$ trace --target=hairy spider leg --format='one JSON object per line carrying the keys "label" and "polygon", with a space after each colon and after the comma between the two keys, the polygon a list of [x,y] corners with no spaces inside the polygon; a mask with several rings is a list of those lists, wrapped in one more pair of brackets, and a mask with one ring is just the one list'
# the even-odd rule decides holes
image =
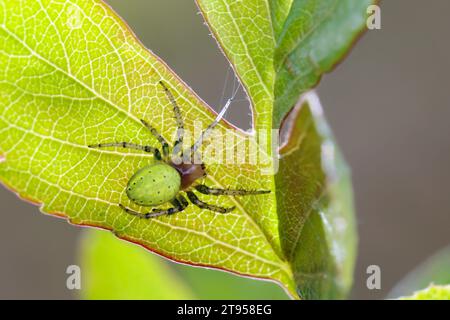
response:
{"label": "hairy spider leg", "polygon": [[199,199],[192,191],[186,191],[186,193],[189,199],[193,204],[202,209],[206,209],[212,211],[224,214],[233,211],[235,208],[235,206],[227,208],[217,206],[209,204],[206,203],[200,200]]}
{"label": "hairy spider leg", "polygon": [[156,129],[146,121],[142,119],[141,120],[142,124],[145,126],[160,143],[162,146],[163,156],[164,158],[168,158],[169,154],[169,145],[168,143]]}
{"label": "hairy spider leg", "polygon": [[229,98],[224,106],[215,119],[200,135],[200,136],[196,142],[191,146],[189,150],[186,150],[182,153],[187,153],[190,155],[190,159],[192,159],[198,149],[209,135],[218,123],[221,121],[231,104],[233,102],[240,87],[240,83],[235,90],[232,95],[233,96]]}
{"label": "hairy spider leg", "polygon": [[153,153],[155,158],[159,160],[161,160],[161,154],[159,150],[159,149],[146,145],[140,145],[132,143],[124,142],[114,142],[112,143],[102,143],[98,144],[88,145],[89,148],[94,148],[115,147],[120,147],[130,149],[139,150],[144,151],[149,153]]}
{"label": "hairy spider leg", "polygon": [[178,154],[180,150],[182,150],[183,139],[184,135],[184,124],[180,109],[172,93],[164,83],[163,81],[159,81],[160,85],[162,86],[167,97],[171,103],[173,107],[173,111],[175,116],[175,118],[177,125],[177,140],[174,142],[173,147],[173,154]]}
{"label": "hairy spider leg", "polygon": [[[159,82],[163,88],[168,98],[172,104],[174,113],[178,128],[178,137],[174,144],[174,153],[177,153],[176,148],[181,149],[183,140],[183,136],[184,126],[180,110],[175,100],[173,95],[170,91],[162,81]],[[132,149],[145,151],[145,152],[153,152],[156,159],[161,160],[161,152],[156,148],[150,146],[144,145],[138,145],[133,143],[123,142],[115,142],[113,143],[105,143],[89,145],[88,147],[92,148],[115,147],[120,147]],[[161,144],[164,158],[167,158],[169,154],[169,145],[167,142],[157,130],[145,120],[141,119],[141,123],[146,126],[153,135]]]}
{"label": "hairy spider leg", "polygon": [[186,209],[186,208],[189,204],[187,200],[181,195],[177,196],[179,197],[173,199],[170,203],[174,206],[173,207],[166,209],[162,209],[154,208],[151,212],[143,213],[138,212],[128,208],[119,203],[119,205],[124,211],[128,213],[136,216],[140,218],[148,219],[165,215],[171,215],[182,211]]}
{"label": "hairy spider leg", "polygon": [[254,195],[267,194],[271,192],[270,190],[256,190],[234,189],[225,189],[211,188],[205,185],[200,184],[195,186],[195,189],[199,192],[203,194],[210,195],[215,195],[217,196],[222,195],[237,196]]}

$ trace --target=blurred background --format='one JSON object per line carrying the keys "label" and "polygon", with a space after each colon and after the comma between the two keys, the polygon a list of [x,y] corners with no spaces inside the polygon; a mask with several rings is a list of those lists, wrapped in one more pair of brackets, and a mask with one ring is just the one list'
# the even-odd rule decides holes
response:
{"label": "blurred background", "polygon": [[[449,86],[450,64],[450,42],[447,37],[450,27],[450,1],[395,0],[382,2],[382,29],[367,32],[344,61],[333,73],[325,76],[318,89],[327,117],[353,173],[359,236],[359,251],[352,299],[376,299],[385,298],[394,285],[416,266],[437,251],[450,243],[450,90]],[[2,219],[0,226],[0,298],[42,298],[77,298],[75,293],[66,289],[66,267],[77,262],[77,249],[82,228],[71,226],[63,220],[40,214],[36,207],[21,201],[12,193],[1,187]],[[217,110],[221,99],[228,64],[211,37],[193,1],[179,0],[109,0],[108,2],[127,22],[144,44],[160,57],[205,100]],[[226,119],[244,129],[248,129],[251,121],[248,106],[242,104],[231,109]],[[366,267],[373,264],[380,265],[382,274],[382,290],[367,290],[366,285]]]}

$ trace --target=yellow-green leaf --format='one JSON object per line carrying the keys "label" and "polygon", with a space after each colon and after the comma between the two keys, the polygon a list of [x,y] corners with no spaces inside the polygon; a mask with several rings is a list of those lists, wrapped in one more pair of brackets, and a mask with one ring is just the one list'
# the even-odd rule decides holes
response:
{"label": "yellow-green leaf", "polygon": [[445,285],[450,283],[450,246],[446,246],[438,251],[417,266],[405,276],[401,280],[400,282],[395,285],[393,289],[389,292],[388,297],[393,299],[402,296],[409,296],[418,288],[426,288],[431,282],[435,285]]}
{"label": "yellow-green leaf", "polygon": [[427,288],[416,292],[411,296],[405,297],[401,297],[400,300],[450,300],[450,285],[431,285]]}
{"label": "yellow-green leaf", "polygon": [[349,172],[325,120],[321,106],[317,96],[312,92],[304,96],[284,122],[287,140],[280,151],[280,169],[276,176],[277,203],[279,216],[279,225],[283,250],[292,268],[300,296],[309,299],[331,299],[344,298],[351,287],[355,255],[356,236],[353,211],[352,189]]}
{"label": "yellow-green leaf", "polygon": [[247,278],[235,276],[229,273],[210,269],[198,268],[170,262],[165,259],[149,253],[142,248],[118,239],[108,233],[90,229],[85,232],[82,239],[79,258],[81,263],[82,277],[81,298],[86,299],[247,299],[285,299],[289,298],[281,287],[271,282],[265,281],[257,281]]}
{"label": "yellow-green leaf", "polygon": [[[128,180],[136,170],[153,161],[152,156],[141,152],[130,152],[119,149],[88,149],[89,144],[110,141],[129,141],[140,144],[156,145],[157,141],[141,123],[139,119],[145,119],[158,129],[167,140],[172,141],[176,128],[170,103],[158,83],[161,79],[169,86],[181,108],[187,131],[194,132],[194,121],[202,120],[204,128],[213,121],[214,115],[206,105],[172,73],[164,63],[141,45],[126,26],[108,6],[99,1],[0,1],[0,104],[0,150],[6,160],[0,164],[0,175],[3,182],[23,197],[42,204],[42,211],[66,217],[74,224],[97,226],[111,230],[119,237],[142,244],[151,250],[175,260],[196,265],[206,265],[256,277],[275,279],[295,292],[289,265],[281,258],[274,197],[274,193],[265,196],[241,198],[221,197],[220,205],[238,207],[226,216],[202,210],[191,206],[181,214],[149,220],[143,220],[128,214],[119,208],[119,203],[138,209],[126,196],[125,189]],[[251,189],[272,189],[272,176],[262,176],[258,166],[253,164],[235,165],[215,164],[207,166],[208,177],[204,183],[218,187],[235,187]],[[222,124],[219,129],[232,133],[241,142],[248,138],[239,131]],[[219,205],[218,199],[205,195],[204,200]]]}
{"label": "yellow-green leaf", "polygon": [[143,255],[143,249],[119,240],[107,233],[94,230],[90,230],[82,235],[80,257],[82,276],[81,294],[83,299],[193,299],[197,297],[179,276],[165,265],[155,256],[147,253]]}
{"label": "yellow-green leaf", "polygon": [[[100,227],[114,232],[118,237],[134,242],[175,261],[227,270],[238,274],[274,280],[282,284],[293,297],[341,297],[348,289],[353,262],[354,241],[350,191],[346,168],[337,162],[327,162],[318,152],[329,147],[330,139],[320,128],[325,122],[312,114],[315,129],[303,128],[297,131],[311,139],[306,153],[299,156],[302,166],[294,174],[290,171],[300,165],[295,159],[281,160],[279,173],[275,176],[266,173],[278,169],[270,156],[277,151],[270,147],[276,138],[269,131],[265,163],[213,163],[211,157],[204,157],[208,175],[203,183],[216,187],[272,190],[270,194],[246,197],[225,197],[201,196],[204,201],[225,207],[236,206],[236,210],[224,216],[190,206],[183,213],[146,220],[125,213],[118,204],[142,211],[127,198],[125,190],[129,178],[140,168],[154,161],[152,154],[118,148],[90,149],[88,145],[104,142],[123,141],[156,146],[158,142],[139,120],[144,119],[157,129],[167,141],[174,141],[176,130],[171,103],[159,84],[161,80],[169,87],[183,115],[186,131],[195,133],[196,121],[201,121],[203,130],[216,118],[208,106],[157,57],[139,42],[121,19],[105,4],[99,0],[69,1],[58,0],[14,1],[0,0],[0,153],[4,159],[0,164],[0,180],[22,197],[40,204],[43,212],[64,217],[74,224]],[[248,0],[199,0],[198,4],[210,28],[241,79],[251,101],[255,130],[268,130],[279,127],[282,119],[302,93],[316,83],[320,74],[341,58],[363,26],[365,13],[360,9],[371,1],[365,0],[356,5],[356,0],[319,1],[317,7],[305,0],[288,1]],[[246,153],[256,146],[255,136],[245,134],[222,121],[216,130],[233,138],[225,147],[232,149],[243,146]],[[304,74],[306,78],[286,73],[288,60]],[[289,186],[301,176],[309,178],[296,189]],[[343,230],[326,224],[335,221],[346,222]],[[311,53],[314,59],[321,67],[311,72]],[[336,8],[333,18],[323,14]],[[295,133],[288,137],[296,141],[302,138]],[[312,24],[303,23],[311,15]],[[336,34],[339,42],[331,41]]]}

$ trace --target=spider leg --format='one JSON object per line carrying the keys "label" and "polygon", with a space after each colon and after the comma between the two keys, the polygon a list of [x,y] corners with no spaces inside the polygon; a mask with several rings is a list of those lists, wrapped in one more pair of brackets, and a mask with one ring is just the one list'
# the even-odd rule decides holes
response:
{"label": "spider leg", "polygon": [[195,156],[196,152],[198,149],[208,137],[217,124],[219,123],[227,111],[233,101],[234,101],[239,88],[240,88],[240,84],[234,91],[232,97],[230,97],[222,109],[218,114],[213,122],[203,131],[198,139],[189,149],[182,152],[185,153],[189,154],[189,158],[194,158],[195,161]]}
{"label": "spider leg", "polygon": [[205,185],[195,185],[196,190],[203,194],[212,195],[217,195],[217,196],[221,195],[238,196],[253,195],[266,194],[272,192],[269,190],[254,190],[234,189],[236,190],[228,189],[223,189],[211,188]]}
{"label": "spider leg", "polygon": [[104,143],[98,144],[88,145],[89,148],[94,148],[115,147],[119,147],[131,149],[144,151],[149,153],[153,153],[156,159],[161,160],[161,154],[159,150],[158,149],[151,146],[134,144],[135,143],[121,142],[115,142],[113,143]]}
{"label": "spider leg", "polygon": [[159,141],[162,146],[163,155],[166,159],[168,157],[169,153],[169,145],[168,143],[157,130],[146,121],[142,119],[141,120],[142,124],[149,129],[149,130],[155,138]]}
{"label": "spider leg", "polygon": [[185,198],[181,195],[179,195],[178,198],[173,199],[171,202],[174,207],[166,209],[157,209],[159,208],[152,209],[152,213],[149,213],[149,218],[153,217],[168,214],[166,215],[171,215],[175,213],[183,211],[188,205],[189,204]]}
{"label": "spider leg", "polygon": [[177,139],[174,143],[173,154],[177,154],[182,148],[184,133],[184,123],[182,118],[181,111],[172,93],[164,83],[164,82],[160,81],[159,83],[163,88],[167,97],[171,103],[173,107],[173,110],[178,129],[177,132]]}
{"label": "spider leg", "polygon": [[191,202],[198,207],[202,209],[208,209],[208,210],[224,214],[230,212],[235,209],[234,205],[233,207],[226,208],[208,204],[198,199],[198,197],[191,191],[186,191],[188,197]]}
{"label": "spider leg", "polygon": [[159,216],[166,214],[162,212],[155,213],[151,212],[145,213],[141,213],[133,210],[126,207],[121,204],[119,204],[119,207],[125,211],[125,212],[138,217],[141,218],[146,219],[153,218]]}
{"label": "spider leg", "polygon": [[173,199],[171,202],[174,207],[173,207],[166,209],[162,209],[154,208],[151,212],[143,213],[138,212],[130,209],[120,204],[119,205],[124,211],[128,213],[136,216],[140,218],[147,219],[158,217],[164,215],[171,215],[175,213],[183,211],[188,205],[187,201],[184,197],[180,195],[178,199]]}

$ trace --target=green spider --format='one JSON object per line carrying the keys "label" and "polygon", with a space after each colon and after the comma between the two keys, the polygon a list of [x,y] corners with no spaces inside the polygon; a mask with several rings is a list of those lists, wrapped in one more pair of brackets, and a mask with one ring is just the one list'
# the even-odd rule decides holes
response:
{"label": "green spider", "polygon": [[119,147],[139,150],[152,153],[157,161],[140,169],[129,179],[126,190],[126,194],[131,201],[143,207],[154,207],[170,203],[174,206],[167,209],[153,208],[151,212],[141,213],[130,209],[120,204],[119,205],[125,212],[143,218],[147,219],[165,215],[170,215],[185,210],[189,203],[182,193],[186,194],[191,203],[200,208],[224,214],[233,211],[235,206],[226,208],[208,204],[200,200],[194,192],[195,190],[202,194],[236,196],[267,194],[271,190],[263,190],[223,189],[211,188],[205,185],[197,183],[197,180],[206,176],[205,164],[188,163],[174,160],[184,158],[185,153],[189,155],[191,160],[206,137],[222,118],[234,98],[236,91],[227,102],[213,123],[209,125],[196,142],[187,150],[182,150],[184,125],[180,109],[175,100],[173,94],[161,80],[159,83],[162,87],[173,108],[178,129],[176,140],[171,148],[166,140],[145,120],[141,120],[142,124],[149,129],[162,146],[162,155],[158,148],[126,142],[104,143],[89,145],[90,148]]}

